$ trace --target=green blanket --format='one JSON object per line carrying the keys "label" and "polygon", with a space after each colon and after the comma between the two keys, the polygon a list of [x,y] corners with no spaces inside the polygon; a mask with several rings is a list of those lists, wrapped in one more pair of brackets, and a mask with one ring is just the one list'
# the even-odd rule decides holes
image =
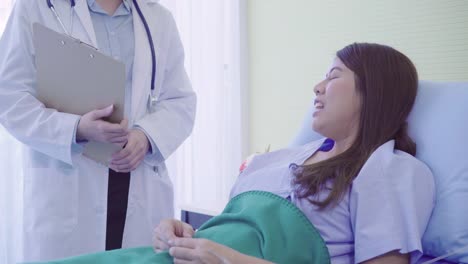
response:
{"label": "green blanket", "polygon": [[[328,251],[323,240],[317,231],[302,212],[290,202],[274,194],[261,191],[251,191],[238,195],[232,199],[221,214],[209,220],[196,232],[195,237],[208,239],[230,247],[242,253],[271,261],[275,263],[310,263],[325,264],[330,263]],[[172,259],[167,252],[156,254],[150,246],[138,248],[122,249],[69,258],[47,263],[66,264],[90,263],[111,264],[126,264],[173,263]]]}

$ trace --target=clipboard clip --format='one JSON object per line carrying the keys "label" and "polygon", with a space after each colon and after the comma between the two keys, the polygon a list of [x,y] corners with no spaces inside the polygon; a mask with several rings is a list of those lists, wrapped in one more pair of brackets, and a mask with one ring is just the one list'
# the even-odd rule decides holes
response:
{"label": "clipboard clip", "polygon": [[84,45],[93,49],[96,51],[98,51],[98,48],[95,47],[90,44],[87,43],[80,40],[78,40],[79,42],[79,44]]}
{"label": "clipboard clip", "polygon": [[[75,42],[76,44],[85,46],[94,50],[94,51],[98,51],[98,49],[92,45],[82,41],[78,39],[67,35],[67,36],[70,40],[71,41]],[[60,40],[61,45],[66,45],[66,41],[62,39],[63,40]]]}
{"label": "clipboard clip", "polygon": [[72,40],[76,42],[77,44],[86,46],[87,47],[91,48],[96,51],[98,51],[98,49],[92,45],[82,41],[82,40],[69,36]]}

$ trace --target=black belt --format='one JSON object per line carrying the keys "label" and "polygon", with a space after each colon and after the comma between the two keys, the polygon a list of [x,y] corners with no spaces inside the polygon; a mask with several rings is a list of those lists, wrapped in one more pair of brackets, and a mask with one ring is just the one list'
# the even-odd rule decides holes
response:
{"label": "black belt", "polygon": [[109,168],[108,192],[107,207],[106,237],[106,250],[118,249],[122,247],[122,243],[127,209],[129,189],[130,179],[130,173],[119,173]]}

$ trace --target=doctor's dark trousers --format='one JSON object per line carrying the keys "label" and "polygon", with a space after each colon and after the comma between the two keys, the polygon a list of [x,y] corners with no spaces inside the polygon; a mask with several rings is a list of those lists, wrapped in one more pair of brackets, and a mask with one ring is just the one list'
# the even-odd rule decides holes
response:
{"label": "doctor's dark trousers", "polygon": [[130,177],[130,173],[119,173],[109,168],[109,173],[107,201],[107,211],[106,234],[106,250],[118,249],[122,247],[122,242],[126,216],[128,200]]}

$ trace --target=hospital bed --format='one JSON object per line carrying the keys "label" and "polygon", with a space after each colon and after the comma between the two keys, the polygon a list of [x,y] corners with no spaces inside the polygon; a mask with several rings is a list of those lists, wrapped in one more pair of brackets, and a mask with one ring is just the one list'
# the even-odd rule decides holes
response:
{"label": "hospital bed", "polygon": [[[415,141],[417,145],[417,157],[428,165],[434,174],[436,186],[436,205],[423,238],[423,247],[426,255],[420,263],[468,263],[468,139],[468,82],[438,82],[420,81],[418,93],[414,107],[408,121],[409,125],[409,134]],[[291,146],[301,145],[322,137],[311,130],[312,113],[314,108],[312,104],[306,116],[298,133],[291,143]],[[212,216],[197,212],[182,210],[182,219],[196,228]]]}

